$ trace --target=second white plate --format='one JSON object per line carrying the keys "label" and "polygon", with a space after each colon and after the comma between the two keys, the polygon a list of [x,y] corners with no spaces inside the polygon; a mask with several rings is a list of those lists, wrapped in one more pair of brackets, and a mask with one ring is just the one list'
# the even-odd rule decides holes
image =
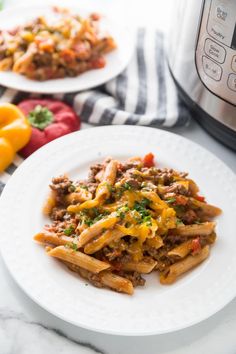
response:
{"label": "second white plate", "polygon": [[[66,78],[50,80],[40,82],[35,80],[31,80],[22,75],[10,71],[4,72],[0,72],[0,84],[7,87],[28,92],[43,93],[47,94],[54,93],[63,93],[80,91],[92,88],[102,84],[112,79],[125,69],[131,58],[134,48],[134,31],[119,22],[119,24],[107,15],[104,16],[102,10],[94,8],[88,8],[84,2],[80,5],[74,6],[66,5],[72,12],[77,13],[84,17],[88,16],[92,12],[97,12],[103,15],[101,20],[102,27],[108,31],[113,37],[117,44],[117,49],[105,55],[107,64],[104,68],[91,70],[73,78]],[[0,29],[11,29],[18,25],[21,25],[34,18],[40,15],[44,15],[48,17],[53,16],[52,7],[51,5],[32,6],[13,7],[0,12]]]}

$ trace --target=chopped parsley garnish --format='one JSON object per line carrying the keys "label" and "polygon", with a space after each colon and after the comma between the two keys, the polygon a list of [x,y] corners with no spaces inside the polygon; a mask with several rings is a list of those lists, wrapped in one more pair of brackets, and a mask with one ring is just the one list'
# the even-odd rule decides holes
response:
{"label": "chopped parsley garnish", "polygon": [[74,226],[72,225],[69,226],[69,227],[64,230],[64,234],[67,236],[71,236],[69,235],[73,234],[74,230]]}
{"label": "chopped parsley garnish", "polygon": [[71,247],[74,251],[77,251],[78,249],[78,247],[76,243],[73,243],[72,242]]}
{"label": "chopped parsley garnish", "polygon": [[88,190],[88,186],[84,185],[80,185],[80,188],[87,190]]}
{"label": "chopped parsley garnish", "polygon": [[176,200],[176,198],[172,197],[174,198],[169,198],[165,201],[168,203],[170,203],[170,204],[175,202]]}
{"label": "chopped parsley garnish", "polygon": [[126,190],[131,190],[132,188],[132,186],[127,182],[125,182],[122,187]]}
{"label": "chopped parsley garnish", "polygon": [[152,202],[146,198],[143,199],[139,202],[136,201],[134,205],[134,207],[133,209],[137,211],[140,215],[141,219],[140,222],[142,222],[143,221],[145,217],[150,216],[150,211],[145,208]]}
{"label": "chopped parsley garnish", "polygon": [[181,219],[177,218],[176,221],[176,225],[183,225],[183,223]]}
{"label": "chopped parsley garnish", "polygon": [[91,209],[95,217],[96,217],[100,215],[100,212],[98,208],[95,207]]}
{"label": "chopped parsley garnish", "polygon": [[79,250],[78,249],[78,248],[77,244],[73,242],[71,244],[70,242],[66,244],[65,247],[68,248],[73,249],[75,251]]}
{"label": "chopped parsley garnish", "polygon": [[122,195],[124,191],[128,190],[132,190],[134,188],[127,182],[126,182],[122,185],[121,186],[117,193],[118,198],[120,198]]}
{"label": "chopped parsley garnish", "polygon": [[114,192],[115,190],[115,189],[111,184],[107,183],[106,184],[106,185],[110,193]]}
{"label": "chopped parsley garnish", "polygon": [[84,222],[86,225],[90,226],[94,223],[93,220],[92,220],[88,218],[89,219],[85,219]]}
{"label": "chopped parsley garnish", "polygon": [[123,207],[119,207],[117,210],[117,216],[121,218],[122,219],[126,218],[125,217],[125,214],[131,209],[127,206],[121,206]]}
{"label": "chopped parsley garnish", "polygon": [[152,226],[151,215],[148,215],[144,217],[142,221],[144,222],[142,223],[146,223],[147,226]]}
{"label": "chopped parsley garnish", "polygon": [[173,206],[176,212],[176,213],[181,214],[185,212],[185,207],[182,205],[175,205]]}
{"label": "chopped parsley garnish", "polygon": [[72,184],[71,184],[68,189],[70,191],[68,192],[72,192],[71,193],[76,191],[76,187]]}

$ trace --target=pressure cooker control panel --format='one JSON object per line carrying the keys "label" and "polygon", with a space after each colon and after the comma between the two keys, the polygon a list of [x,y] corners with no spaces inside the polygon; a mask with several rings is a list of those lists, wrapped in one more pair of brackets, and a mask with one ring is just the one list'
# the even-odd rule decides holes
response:
{"label": "pressure cooker control panel", "polygon": [[201,80],[208,89],[215,94],[226,101],[236,105],[236,0],[205,0],[203,6],[202,17],[196,49],[196,62],[197,70]]}

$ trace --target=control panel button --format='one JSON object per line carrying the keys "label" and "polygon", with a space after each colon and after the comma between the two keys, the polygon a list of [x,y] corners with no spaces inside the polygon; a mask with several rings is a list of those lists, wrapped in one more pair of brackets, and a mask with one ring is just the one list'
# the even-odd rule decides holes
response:
{"label": "control panel button", "polygon": [[210,39],[206,39],[204,49],[205,53],[209,56],[217,61],[217,62],[222,63],[225,61],[226,54],[226,50],[221,46],[215,42]]}
{"label": "control panel button", "polygon": [[230,74],[228,78],[228,87],[232,90],[236,92],[236,74]]}
{"label": "control panel button", "polygon": [[204,71],[206,75],[207,75],[213,79],[217,81],[218,81],[221,79],[222,73],[222,68],[217,64],[210,59],[205,56],[202,57],[203,67]]}
{"label": "control panel button", "polygon": [[215,11],[215,13],[216,19],[222,22],[223,23],[227,20],[228,14],[228,10],[226,6],[225,8],[225,5],[221,3],[220,3],[216,6]]}
{"label": "control panel button", "polygon": [[232,65],[231,63],[232,70],[236,72],[236,55],[234,57],[233,55],[232,61]]}

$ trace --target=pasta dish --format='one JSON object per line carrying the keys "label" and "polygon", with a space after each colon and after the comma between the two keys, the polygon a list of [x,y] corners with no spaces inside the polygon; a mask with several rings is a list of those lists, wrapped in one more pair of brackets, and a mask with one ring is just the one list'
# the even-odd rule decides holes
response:
{"label": "pasta dish", "polygon": [[159,274],[161,284],[172,284],[180,276],[205,260],[209,255],[210,247],[215,241],[216,237],[215,228],[216,224],[212,219],[221,213],[221,209],[206,202],[204,197],[199,195],[199,189],[195,182],[189,178],[187,173],[165,168],[159,168],[155,166],[153,153],[149,153],[144,158],[134,157],[123,163],[108,157],[104,162],[91,166],[87,180],[72,181],[65,175],[53,178],[50,187],[51,191],[43,210],[45,214],[49,216],[52,222],[45,226],[44,230],[33,237],[36,241],[45,245],[47,254],[60,260],[71,270],[77,273],[97,287],[105,287],[120,292],[132,294],[135,286],[142,286],[146,283],[142,275],[155,271]]}
{"label": "pasta dish", "polygon": [[5,71],[10,70],[25,75],[27,78],[41,81],[51,79],[67,77],[74,77],[88,70],[102,68],[107,64],[103,55],[117,48],[114,39],[108,34],[101,30],[99,26],[100,22],[100,16],[95,13],[86,18],[82,18],[79,14],[73,14],[67,9],[53,7],[55,18],[49,20],[42,16],[40,16],[22,26],[10,30],[0,30],[0,71]]}

